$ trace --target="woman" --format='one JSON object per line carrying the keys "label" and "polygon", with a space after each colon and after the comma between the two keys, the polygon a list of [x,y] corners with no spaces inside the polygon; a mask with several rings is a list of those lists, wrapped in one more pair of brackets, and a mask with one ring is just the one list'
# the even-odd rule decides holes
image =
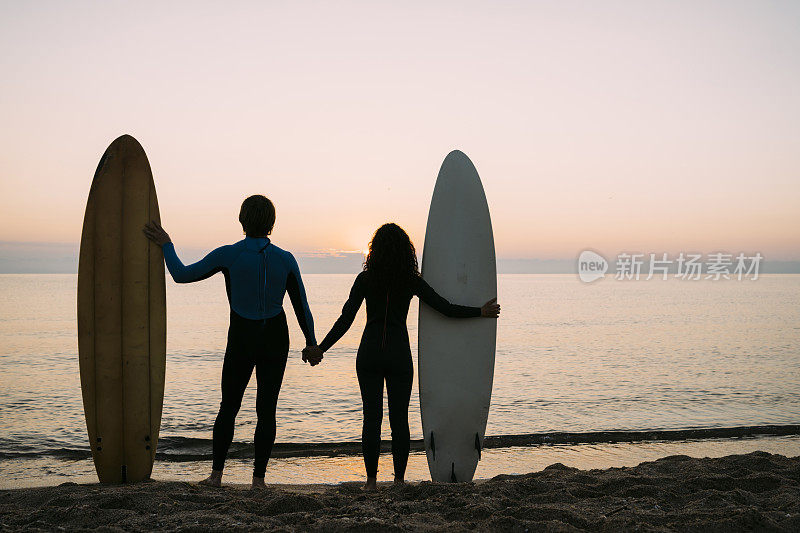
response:
{"label": "woman", "polygon": [[218,272],[224,275],[230,308],[230,322],[221,379],[222,399],[213,429],[212,474],[200,483],[211,486],[220,486],[225,459],[234,434],[234,423],[246,388],[255,367],[258,385],[256,402],[257,422],[254,438],[255,454],[252,488],[263,488],[265,472],[276,435],[276,406],[289,350],[288,327],[282,305],[284,294],[288,292],[299,324],[305,336],[307,347],[316,345],[313,320],[307,301],[298,266],[292,254],[272,244],[269,238],[275,222],[275,210],[271,201],[262,195],[253,195],[243,201],[239,219],[246,237],[237,243],[215,249],[199,262],[186,266],[181,263],[168,234],[154,221],[143,229],[148,238],[162,247],[169,272],[177,283],[187,283],[205,279]]}
{"label": "woman", "polygon": [[410,445],[408,412],[413,376],[413,367],[406,323],[411,298],[416,295],[425,303],[448,317],[459,318],[481,317],[497,318],[501,309],[494,298],[479,308],[452,304],[437,294],[419,275],[415,249],[406,232],[396,224],[390,223],[380,227],[373,236],[362,272],[357,276],[340,316],[319,346],[306,348],[302,353],[314,365],[321,360],[324,352],[331,348],[351,326],[363,300],[367,301],[367,322],[357,354],[356,367],[363,405],[362,449],[367,475],[365,490],[375,490],[380,444],[384,379],[387,389],[395,483],[403,483]]}

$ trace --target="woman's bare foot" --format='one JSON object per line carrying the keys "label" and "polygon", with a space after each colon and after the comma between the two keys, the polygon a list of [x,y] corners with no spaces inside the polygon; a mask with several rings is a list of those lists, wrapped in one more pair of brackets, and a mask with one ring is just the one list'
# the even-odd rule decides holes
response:
{"label": "woman's bare foot", "polygon": [[222,472],[221,470],[212,470],[211,475],[207,478],[199,482],[202,485],[212,487],[217,487],[217,488],[221,486]]}
{"label": "woman's bare foot", "polygon": [[260,478],[253,476],[251,486],[251,490],[267,489],[264,477]]}
{"label": "woman's bare foot", "polygon": [[377,486],[376,477],[368,477],[366,482],[363,488],[363,490],[368,491],[373,491],[377,489]]}
{"label": "woman's bare foot", "polygon": [[404,485],[405,483],[404,478],[395,476],[394,481],[394,485]]}

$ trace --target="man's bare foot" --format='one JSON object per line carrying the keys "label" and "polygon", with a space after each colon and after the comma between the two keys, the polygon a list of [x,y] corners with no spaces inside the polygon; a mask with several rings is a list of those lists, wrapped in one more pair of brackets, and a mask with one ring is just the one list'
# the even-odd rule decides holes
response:
{"label": "man's bare foot", "polygon": [[212,470],[211,475],[205,479],[199,482],[200,485],[219,488],[221,486],[222,472],[221,470]]}
{"label": "man's bare foot", "polygon": [[394,481],[394,485],[404,485],[405,483],[404,478],[401,477],[399,478],[395,476]]}
{"label": "man's bare foot", "polygon": [[377,489],[377,485],[376,478],[374,477],[368,477],[366,482],[363,488],[363,490],[368,491],[373,491]]}
{"label": "man's bare foot", "polygon": [[265,483],[265,479],[264,478],[260,478],[253,476],[251,486],[251,490],[253,490],[266,489],[267,487]]}

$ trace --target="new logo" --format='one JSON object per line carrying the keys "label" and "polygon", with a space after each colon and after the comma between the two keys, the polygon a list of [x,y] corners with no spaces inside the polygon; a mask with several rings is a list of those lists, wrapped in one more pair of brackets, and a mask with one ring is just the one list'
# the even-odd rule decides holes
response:
{"label": "new logo", "polygon": [[581,281],[589,283],[602,278],[607,271],[609,266],[604,257],[593,251],[589,250],[585,250],[580,253],[578,260],[578,274]]}

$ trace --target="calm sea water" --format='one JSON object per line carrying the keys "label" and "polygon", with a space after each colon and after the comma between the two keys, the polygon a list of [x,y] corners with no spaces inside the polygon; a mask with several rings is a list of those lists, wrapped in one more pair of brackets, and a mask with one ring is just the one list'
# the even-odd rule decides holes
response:
{"label": "calm sea water", "polygon": [[[499,277],[499,299],[504,310],[499,323],[495,381],[487,435],[574,431],[676,429],[800,423],[800,275],[766,275],[755,281],[617,281],[610,278],[587,285],[570,275],[505,275]],[[88,447],[83,414],[77,356],[75,305],[76,275],[0,275],[0,463],[46,456],[84,457]],[[228,310],[221,276],[195,284],[177,285],[168,280],[168,350],[164,411],[161,434],[165,442],[208,442],[220,397],[219,381],[226,336]],[[289,311],[292,348],[278,407],[278,441],[295,443],[359,441],[362,409],[355,373],[355,353],[364,322],[363,307],[350,332],[327,354],[322,365],[312,368],[300,362],[302,335]],[[320,340],[338,315],[354,275],[308,275],[305,281]],[[255,381],[253,377],[237,421],[235,441],[251,441],[255,423]],[[422,438],[416,385],[410,411],[412,438]],[[409,331],[416,358],[416,301],[409,315]],[[384,438],[389,438],[388,420],[384,420]]]}

